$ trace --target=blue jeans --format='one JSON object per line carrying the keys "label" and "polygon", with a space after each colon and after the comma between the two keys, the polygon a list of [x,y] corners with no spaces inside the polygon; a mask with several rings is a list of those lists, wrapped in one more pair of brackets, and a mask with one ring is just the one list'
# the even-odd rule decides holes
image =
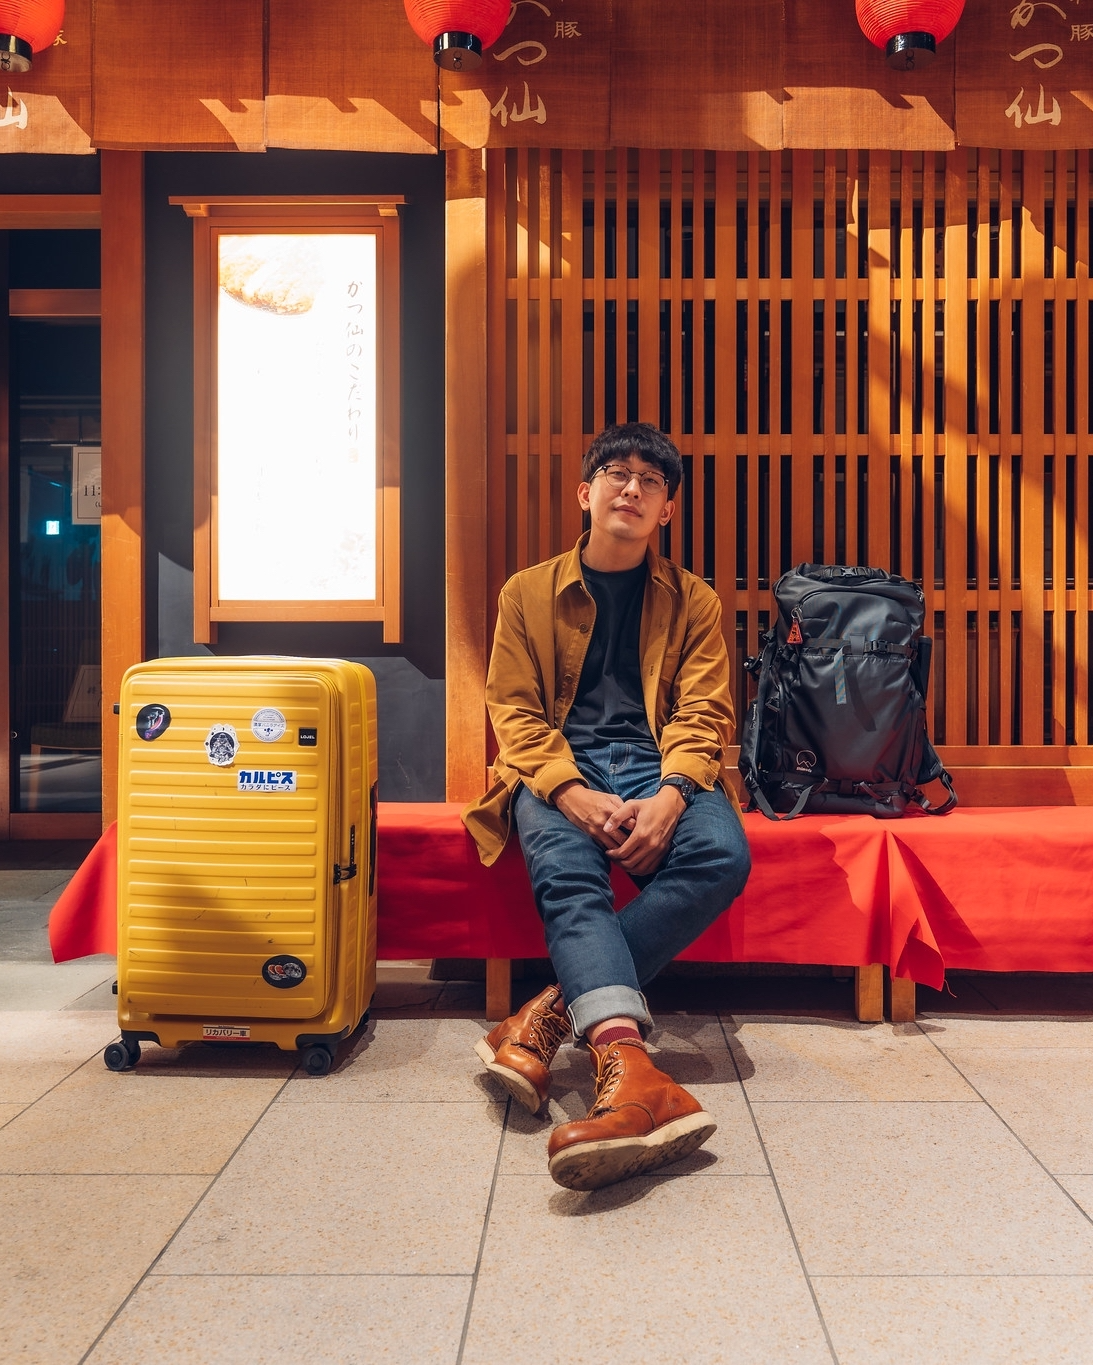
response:
{"label": "blue jeans", "polygon": [[[740,819],[720,787],[699,792],[680,818],[664,861],[653,874],[631,878],[641,890],[626,907],[616,914],[610,880],[611,863],[602,847],[558,810],[521,786],[515,794],[514,817],[550,955],[563,992],[575,1038],[609,1017],[634,1018],[647,1029],[652,1023],[641,987],[699,936],[740,894],[750,871],[750,854]],[[652,797],[662,777],[660,752],[627,744],[613,744],[605,748],[575,754],[576,764],[593,790],[614,793],[624,799]]]}

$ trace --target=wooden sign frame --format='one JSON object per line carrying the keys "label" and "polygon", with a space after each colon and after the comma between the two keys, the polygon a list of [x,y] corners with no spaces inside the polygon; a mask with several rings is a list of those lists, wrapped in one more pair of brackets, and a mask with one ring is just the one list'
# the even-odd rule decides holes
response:
{"label": "wooden sign frame", "polygon": [[[400,238],[399,206],[406,202],[402,196],[370,197],[261,196],[245,197],[172,198],[194,221],[194,640],[200,643],[214,642],[219,621],[381,621],[384,642],[397,642],[401,637]],[[220,594],[218,556],[219,500],[217,434],[218,238],[223,234],[275,233],[279,231],[302,235],[349,234],[372,235],[376,242],[376,413],[375,596],[369,598],[333,600],[229,599]]]}

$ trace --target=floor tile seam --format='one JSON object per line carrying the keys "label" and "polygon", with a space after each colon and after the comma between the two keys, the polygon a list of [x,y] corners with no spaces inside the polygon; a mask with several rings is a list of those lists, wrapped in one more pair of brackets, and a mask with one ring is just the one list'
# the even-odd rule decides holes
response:
{"label": "floor tile seam", "polygon": [[219,1174],[218,1170],[209,1171],[147,1170],[91,1171],[69,1170],[7,1170],[0,1168],[0,1178],[32,1177],[39,1178],[86,1178],[90,1179],[111,1178],[178,1178],[192,1179],[203,1178],[213,1179]]}
{"label": "floor tile seam", "polygon": [[[81,1000],[101,989],[112,973],[108,973],[106,978],[91,987],[67,1005],[61,1007],[62,1010],[74,1009],[78,1005]],[[115,970],[115,984],[116,982],[116,968]]]}
{"label": "floor tile seam", "polygon": [[137,1293],[147,1277],[155,1268],[216,1185],[223,1174],[272,1106],[281,1090],[290,1082],[291,1074],[270,1099],[233,1149],[216,1175],[211,1178],[203,1190],[160,1249],[154,1254],[145,1270],[137,1277],[136,1281],[95,1337],[79,1360],[78,1365],[83,1365],[95,1351],[100,1343]]}
{"label": "floor tile seam", "polygon": [[977,1107],[988,1102],[981,1097],[977,1099],[966,1098],[958,1099],[800,1099],[754,1099],[750,1102],[754,1105],[793,1105],[813,1104],[844,1105],[963,1105],[970,1107]]}
{"label": "floor tile seam", "polygon": [[872,1273],[850,1272],[818,1272],[813,1274],[813,1279],[939,1279],[943,1280],[972,1279],[991,1280],[995,1279],[1038,1280],[1048,1279],[1071,1280],[1093,1280],[1092,1272],[966,1272],[945,1271],[941,1272],[876,1272]]}
{"label": "floor tile seam", "polygon": [[430,1105],[463,1106],[499,1105],[502,1101],[491,1097],[484,1097],[479,1100],[459,1100],[435,1098],[411,1099],[378,1098],[364,1099],[347,1098],[315,1099],[278,1099],[278,1106],[320,1104],[347,1104]]}
{"label": "floor tile seam", "polygon": [[[1093,1022],[1093,1015],[1087,1007],[1060,1013],[1025,1011],[1016,1011],[1005,1013],[998,1011],[998,1017],[1007,1023],[1046,1022],[1082,1024]],[[943,1011],[927,1009],[917,1010],[917,1019],[943,1023],[947,1020],[959,1022],[983,1021],[982,1013],[963,1012],[952,1010]]]}
{"label": "floor tile seam", "polygon": [[[957,1063],[933,1043],[939,1056],[943,1057],[953,1069],[979,1097],[989,1110],[1024,1151],[1040,1168],[1087,1223],[1093,1224],[1093,1217],[1059,1179],[1033,1151],[1003,1116],[956,1064]],[[932,1036],[919,1029],[926,1037],[932,1040]]]}
{"label": "floor tile seam", "polygon": [[395,1278],[418,1279],[434,1279],[447,1278],[469,1280],[473,1272],[440,1271],[430,1272],[361,1271],[268,1272],[213,1272],[191,1271],[169,1272],[165,1271],[147,1272],[143,1278],[145,1282],[154,1281],[175,1281],[181,1279],[210,1279],[221,1278],[229,1280],[252,1279],[301,1279],[306,1280],[323,1279]]}
{"label": "floor tile seam", "polygon": [[17,1107],[17,1112],[0,1123],[0,1131],[13,1122],[29,1107],[29,1102],[25,1104],[19,1101],[14,1102],[4,1102],[4,1107],[8,1107],[9,1103],[11,1107]]}
{"label": "floor tile seam", "polygon": [[[835,1346],[810,1275],[770,1158],[768,1150],[758,1124],[752,1103],[745,1089],[744,1100],[747,1104],[755,1135],[768,1170],[772,1187],[779,1204],[787,1231],[818,1320],[826,1342],[833,1365],[840,1365]],[[718,1023],[742,1087],[743,1082],[723,1018],[718,1014]]]}
{"label": "floor tile seam", "polygon": [[[712,1171],[674,1172],[662,1170],[645,1173],[641,1178],[646,1180],[664,1183],[684,1179],[693,1180],[722,1179],[771,1181],[771,1172],[716,1172]],[[506,1171],[502,1170],[499,1177],[506,1180],[513,1179],[538,1180],[542,1178],[543,1171]]]}
{"label": "floor tile seam", "polygon": [[510,1096],[505,1103],[504,1116],[497,1146],[497,1150],[474,1269],[470,1278],[467,1300],[455,1364],[462,1365],[466,1345],[471,1321],[478,1280],[481,1268],[499,1176],[500,1169],[508,1128],[508,1121],[513,1101]]}
{"label": "floor tile seam", "polygon": [[[103,1048],[96,1048],[96,1050],[50,1087],[32,1101],[27,1102],[24,1108],[8,1122],[12,1122],[38,1104],[85,1067],[97,1057],[101,1056]],[[114,1037],[120,1037],[120,1031],[115,1029]],[[7,1127],[7,1123],[1,1126]]]}
{"label": "floor tile seam", "polygon": [[947,1057],[953,1054],[987,1054],[993,1057],[1007,1056],[1020,1053],[1055,1053],[1064,1055],[1072,1053],[1084,1053],[1093,1052],[1093,1038],[1086,1045],[1071,1045],[1031,1044],[1009,1045],[1002,1044],[993,1046],[975,1044],[937,1045],[937,1050]]}

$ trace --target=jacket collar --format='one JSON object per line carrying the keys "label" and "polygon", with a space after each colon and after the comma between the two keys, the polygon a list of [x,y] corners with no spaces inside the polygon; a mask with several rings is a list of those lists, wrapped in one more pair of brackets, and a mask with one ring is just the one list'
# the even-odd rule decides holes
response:
{"label": "jacket collar", "polygon": [[[564,555],[557,583],[556,596],[560,596],[566,589],[577,583],[584,584],[581,563],[581,552],[588,543],[590,532],[583,532],[573,549]],[[648,546],[646,553],[646,563],[650,579],[665,587],[670,587],[668,578],[664,571],[664,560]]]}

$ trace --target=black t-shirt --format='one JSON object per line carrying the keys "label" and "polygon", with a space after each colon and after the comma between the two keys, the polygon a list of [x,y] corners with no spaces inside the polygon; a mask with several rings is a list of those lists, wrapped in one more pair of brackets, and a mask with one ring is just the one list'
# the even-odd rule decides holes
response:
{"label": "black t-shirt", "polygon": [[562,730],[573,751],[582,751],[622,741],[653,749],[657,748],[646,717],[641,681],[639,649],[641,620],[647,571],[644,561],[634,569],[620,572],[600,572],[581,565],[585,584],[596,604],[596,618],[573,704]]}

